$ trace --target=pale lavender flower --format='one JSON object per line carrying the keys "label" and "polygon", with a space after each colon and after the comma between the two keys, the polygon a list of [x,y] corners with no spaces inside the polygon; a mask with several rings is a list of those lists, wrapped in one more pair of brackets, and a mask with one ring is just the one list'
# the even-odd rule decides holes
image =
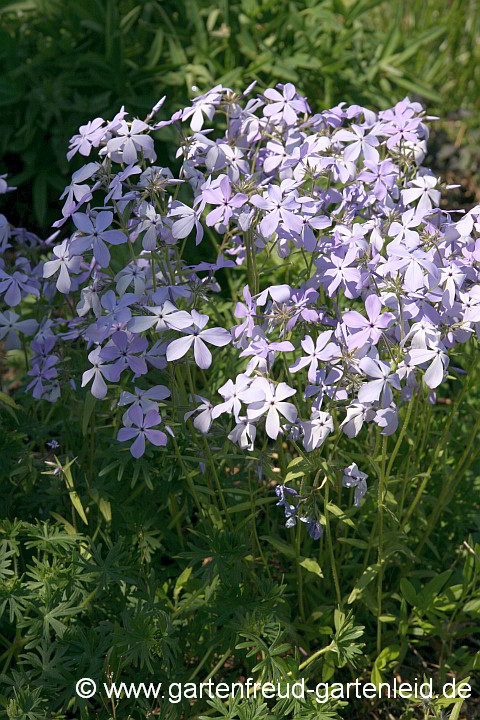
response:
{"label": "pale lavender flower", "polygon": [[192,310],[192,325],[190,329],[182,330],[186,336],[173,341],[168,345],[166,355],[167,361],[170,362],[177,360],[183,357],[193,344],[195,361],[198,366],[203,369],[210,367],[212,360],[212,356],[205,343],[209,343],[218,347],[223,347],[231,342],[231,334],[227,332],[224,328],[217,327],[209,329],[203,329],[210,318],[206,315],[200,314],[196,310]]}
{"label": "pale lavender flower", "polygon": [[383,428],[380,434],[386,436],[393,435],[396,431],[398,427],[398,418],[395,405],[393,404],[392,406],[378,409],[373,420],[378,426]]}
{"label": "pale lavender flower", "polygon": [[379,360],[375,360],[369,357],[365,357],[360,360],[360,369],[368,376],[374,378],[374,380],[366,383],[361,387],[358,393],[358,399],[361,404],[380,401],[382,407],[388,407],[392,402],[392,387],[400,391],[399,379],[397,374],[391,372],[390,364]]}
{"label": "pale lavender flower", "polygon": [[184,109],[182,113],[182,120],[184,121],[191,117],[190,127],[194,132],[198,132],[202,129],[206,116],[210,121],[215,113],[217,105],[221,102],[222,94],[225,90],[220,84],[205,94],[197,97],[193,101],[193,105],[189,108]]}
{"label": "pale lavender flower", "polygon": [[248,338],[252,337],[256,314],[256,304],[252,297],[248,286],[244,286],[243,295],[245,303],[237,302],[234,312],[234,316],[239,319],[245,318],[244,322],[236,326],[232,329],[233,337],[236,340],[245,335]]}
{"label": "pale lavender flower", "polygon": [[[120,407],[127,406],[140,408],[144,414],[151,410],[158,410],[158,402],[170,397],[171,393],[167,387],[162,385],[157,385],[146,390],[134,387],[134,394],[127,391],[121,392],[118,404]],[[127,426],[132,424],[127,414],[128,409],[123,416],[123,424]]]}
{"label": "pale lavender flower", "polygon": [[54,367],[58,361],[58,356],[51,356],[46,358],[43,362],[34,365],[31,370],[28,371],[28,375],[34,378],[29,384],[26,389],[26,392],[31,390],[33,398],[41,399],[46,389],[44,382],[47,381],[47,388],[48,386],[48,382],[58,376],[57,369]]}
{"label": "pale lavender flower", "polygon": [[112,368],[115,368],[120,375],[125,368],[129,367],[135,375],[141,375],[146,374],[148,370],[146,362],[142,357],[137,356],[146,350],[148,346],[147,338],[139,337],[135,337],[130,339],[126,332],[120,331],[115,331],[111,338],[111,342],[100,351],[99,357],[108,362],[113,362]]}
{"label": "pale lavender flower", "polygon": [[230,379],[218,390],[219,394],[223,396],[225,401],[215,406],[212,412],[212,418],[215,419],[224,413],[233,414],[236,422],[239,422],[239,415],[242,403],[248,404],[258,398],[258,393],[256,389],[251,387],[252,383],[252,379],[243,373],[237,376],[235,383]]}
{"label": "pale lavender flower", "polygon": [[340,383],[343,377],[343,370],[333,367],[328,372],[323,369],[317,371],[313,381],[315,384],[307,384],[305,388],[305,399],[316,396],[314,403],[315,409],[320,409],[325,395],[334,400],[345,400],[348,396],[347,391],[341,387]]}
{"label": "pale lavender flower", "polygon": [[440,200],[441,194],[439,190],[435,189],[438,183],[438,179],[431,175],[426,175],[418,177],[411,181],[411,187],[402,191],[402,196],[404,203],[408,205],[418,200],[417,211],[418,212],[431,210],[433,206],[438,207]]}
{"label": "pale lavender flower", "polygon": [[252,339],[247,348],[246,348],[240,353],[240,357],[254,356],[256,360],[260,359],[265,360],[267,365],[272,367],[276,352],[287,352],[292,351],[296,348],[290,341],[270,342],[265,338],[261,328],[256,327],[252,336]]}
{"label": "pale lavender flower", "polygon": [[100,166],[98,163],[89,163],[72,174],[72,179],[71,184],[65,187],[64,191],[60,197],[62,200],[66,195],[66,200],[61,212],[65,216],[69,215],[68,209],[75,205],[74,200],[80,205],[92,199],[92,194],[90,186],[86,184],[79,184],[90,178],[97,172]]}
{"label": "pale lavender flower", "polygon": [[276,386],[271,383],[265,378],[257,378],[251,386],[257,393],[258,400],[249,404],[247,412],[248,419],[253,420],[259,419],[262,415],[266,414],[266,431],[269,437],[276,439],[280,431],[280,414],[284,416],[289,422],[295,422],[297,417],[297,409],[292,403],[284,402],[287,398],[293,396],[297,391],[293,388],[289,387],[286,383],[282,382]]}
{"label": "pale lavender flower", "polygon": [[266,303],[269,295],[273,301],[277,303],[289,302],[292,292],[290,286],[285,284],[281,285],[274,285],[270,286],[256,296],[255,299],[257,305],[262,306]]}
{"label": "pale lavender flower", "polygon": [[449,359],[445,347],[441,342],[435,345],[429,344],[429,348],[418,348],[410,349],[408,353],[408,359],[410,364],[416,366],[431,362],[424,375],[425,384],[432,389],[438,387],[444,379],[445,372],[449,363]]}
{"label": "pale lavender flower", "polygon": [[105,121],[101,118],[97,118],[79,128],[79,133],[75,135],[70,139],[69,148],[67,155],[67,160],[70,161],[73,156],[78,152],[83,156],[87,156],[90,154],[92,147],[98,147],[107,130],[103,126]]}
{"label": "pale lavender flower", "polygon": [[93,379],[91,391],[92,395],[98,399],[104,399],[107,394],[108,389],[106,384],[104,378],[112,382],[118,382],[120,378],[120,371],[116,367],[102,363],[101,351],[101,347],[98,346],[88,354],[89,361],[94,367],[84,372],[82,378],[82,388],[86,385]]}
{"label": "pale lavender flower", "polygon": [[373,193],[377,200],[381,201],[385,200],[387,194],[395,185],[398,174],[398,169],[391,160],[387,159],[377,164],[373,162],[365,161],[365,169],[358,175],[357,179],[373,185]]}
{"label": "pale lavender flower", "polygon": [[24,296],[31,294],[39,297],[39,289],[32,283],[32,279],[26,274],[20,270],[15,271],[12,275],[7,274],[0,267],[0,294],[4,294],[4,301],[11,307],[18,305]]}
{"label": "pale lavender flower", "polygon": [[0,313],[0,339],[4,342],[3,346],[4,350],[20,349],[21,345],[18,332],[26,335],[30,335],[34,333],[38,326],[37,320],[29,319],[21,320],[19,315],[12,311],[7,310]]}
{"label": "pale lavender flower", "polygon": [[193,424],[196,429],[205,434],[209,431],[213,421],[212,415],[213,409],[213,405],[208,399],[198,395],[194,395],[194,399],[202,402],[195,409],[187,412],[184,416],[185,423],[193,414],[197,414],[193,421]]}
{"label": "pale lavender flower", "polygon": [[293,291],[288,304],[290,317],[286,325],[286,331],[290,332],[299,320],[306,322],[311,322],[316,323],[319,319],[319,313],[314,307],[318,297],[318,293],[312,288],[307,288],[303,290]]}
{"label": "pale lavender flower", "polygon": [[338,345],[329,341],[334,331],[321,332],[314,345],[312,338],[308,335],[301,341],[301,345],[307,356],[297,359],[293,365],[289,367],[289,371],[293,373],[297,372],[301,369],[309,365],[308,376],[308,380],[313,383],[315,380],[319,360],[325,362],[338,355],[339,349]]}
{"label": "pale lavender flower", "polygon": [[[137,195],[135,191],[131,191],[124,195],[123,193],[123,189],[129,177],[133,175],[137,175],[141,173],[141,167],[130,163],[123,171],[116,174],[109,183],[109,192],[105,195],[104,206],[111,200],[116,201],[117,207],[122,207],[127,200],[136,199]],[[141,185],[141,181],[137,184]]]}
{"label": "pale lavender flower", "polygon": [[145,449],[145,441],[147,440],[155,446],[165,446],[167,443],[167,436],[163,431],[152,429],[161,423],[161,418],[158,412],[154,410],[147,411],[145,417],[140,407],[131,407],[128,412],[132,423],[132,427],[124,427],[120,429],[117,435],[117,440],[121,442],[135,439],[130,448],[131,455],[137,459],[144,455]]}
{"label": "pale lavender flower", "polygon": [[121,270],[115,277],[116,285],[116,289],[119,295],[123,295],[127,290],[129,286],[133,284],[134,294],[140,296],[145,293],[147,282],[147,267],[142,265],[143,260],[130,263]]}
{"label": "pale lavender flower", "polygon": [[348,345],[349,349],[361,347],[366,343],[376,345],[385,330],[395,319],[394,313],[386,312],[381,315],[382,305],[380,299],[374,294],[368,296],[365,302],[365,308],[367,313],[368,319],[364,317],[356,311],[347,311],[343,316],[343,321],[348,328],[358,329],[360,331],[353,334],[348,337]]}
{"label": "pale lavender flower", "polygon": [[53,248],[53,253],[57,258],[46,262],[43,267],[43,277],[48,278],[59,272],[56,284],[57,290],[64,294],[69,294],[72,284],[69,271],[75,273],[80,272],[82,258],[76,255],[70,255],[69,240],[65,240],[60,244]]}
{"label": "pale lavender flower", "polygon": [[195,241],[197,246],[202,241],[204,234],[204,230],[200,221],[201,215],[201,209],[196,209],[195,205],[199,205],[197,200],[192,208],[182,203],[178,202],[174,203],[169,211],[169,217],[179,217],[179,219],[174,221],[171,230],[172,234],[175,239],[181,239],[187,237],[195,226],[196,234]]}
{"label": "pale lavender flower", "polygon": [[359,269],[352,266],[357,256],[357,250],[351,246],[345,254],[338,255],[332,254],[329,259],[329,267],[325,270],[323,274],[325,278],[331,278],[331,281],[327,280],[328,286],[328,293],[330,297],[340,288],[345,290],[346,297],[352,299],[360,294],[360,287],[361,275]]}
{"label": "pale lavender flower", "polygon": [[267,212],[260,223],[259,228],[262,235],[266,238],[270,237],[277,229],[279,223],[283,223],[284,227],[288,230],[298,233],[302,232],[303,224],[301,218],[293,212],[300,207],[297,201],[297,197],[294,192],[290,192],[283,198],[283,193],[289,186],[282,183],[281,187],[271,184],[268,188],[267,195],[263,196],[256,194],[251,197],[250,201],[254,206]]}
{"label": "pale lavender flower", "polygon": [[283,87],[281,92],[272,88],[267,89],[264,93],[265,98],[272,101],[262,109],[265,117],[269,118],[272,123],[284,122],[287,125],[294,125],[297,121],[297,113],[304,113],[308,112],[308,106],[305,100],[297,95],[295,86],[291,83],[286,83]]}
{"label": "pale lavender flower", "polygon": [[419,249],[414,250],[410,250],[401,245],[390,245],[388,249],[389,258],[384,264],[377,267],[377,272],[384,277],[388,273],[395,273],[400,272],[404,273],[404,288],[410,292],[413,293],[425,287],[431,287],[438,284],[439,276],[439,271],[435,264],[426,253]]}
{"label": "pale lavender flower", "polygon": [[17,189],[17,187],[9,186],[6,180],[8,176],[8,174],[3,174],[1,175],[0,176],[0,195],[9,192],[13,191]]}
{"label": "pale lavender flower", "polygon": [[313,540],[317,540],[321,538],[324,532],[323,526],[317,521],[311,518],[300,518],[303,522],[307,522],[308,526],[307,530],[309,535]]}
{"label": "pale lavender flower", "polygon": [[233,195],[230,180],[227,176],[223,176],[218,186],[214,188],[208,188],[202,191],[203,198],[210,204],[219,206],[207,215],[206,220],[207,226],[211,226],[221,222],[225,225],[228,225],[234,211],[243,206],[248,199],[248,196],[242,193],[237,193]]}
{"label": "pale lavender flower", "polygon": [[256,426],[246,417],[239,416],[237,419],[237,424],[233,430],[227,436],[231,441],[239,446],[243,450],[253,451],[254,447],[254,444],[256,436]]}
{"label": "pale lavender flower", "polygon": [[142,244],[143,249],[147,251],[154,251],[157,246],[157,241],[160,236],[164,226],[163,218],[150,203],[143,203],[138,209],[139,220],[135,227],[131,237],[132,241],[135,241],[139,235],[143,233]]}
{"label": "pale lavender flower", "polygon": [[302,427],[304,434],[303,443],[306,450],[310,452],[320,447],[325,441],[330,433],[334,431],[334,425],[332,416],[329,413],[317,410],[313,410],[310,421],[302,421],[298,423]]}
{"label": "pale lavender flower", "polygon": [[374,128],[367,135],[365,128],[352,123],[351,130],[342,129],[337,131],[333,137],[333,141],[340,141],[350,143],[344,151],[344,159],[348,162],[355,162],[362,153],[366,161],[376,164],[379,163],[380,157],[377,148],[379,142]]}
{"label": "pale lavender flower", "polygon": [[351,488],[355,488],[354,506],[358,507],[362,498],[363,498],[367,491],[367,485],[366,480],[368,475],[360,471],[355,463],[353,463],[345,468],[343,472],[344,474],[342,483],[344,487]]}
{"label": "pale lavender flower", "polygon": [[192,317],[188,312],[179,310],[174,304],[167,300],[162,305],[151,307],[146,305],[144,309],[149,313],[148,315],[136,316],[129,322],[127,328],[130,332],[139,333],[152,328],[158,333],[162,333],[170,329],[184,330],[192,325]]}
{"label": "pale lavender flower", "polygon": [[400,244],[403,242],[410,250],[418,247],[420,241],[418,231],[411,229],[418,227],[422,221],[422,215],[412,208],[403,213],[401,217],[401,223],[396,221],[392,222],[388,231],[388,235],[395,238],[395,244]]}
{"label": "pale lavender flower", "polygon": [[457,289],[461,288],[467,276],[467,275],[463,267],[454,262],[451,263],[451,264],[440,269],[440,277],[439,284],[445,288],[442,299],[443,303],[447,308],[452,309],[455,300]]}
{"label": "pale lavender flower", "polygon": [[297,491],[293,488],[291,488],[283,484],[275,486],[275,492],[279,500],[276,504],[278,506],[284,507],[285,513],[286,518],[293,518],[293,526],[295,523],[296,506],[289,502],[288,495],[295,496],[297,495]]}
{"label": "pale lavender flower", "polygon": [[352,438],[357,436],[361,430],[365,422],[371,422],[375,415],[375,410],[369,405],[355,402],[348,406],[346,418],[342,422],[340,425],[347,437]]}
{"label": "pale lavender flower", "polygon": [[101,211],[94,217],[90,217],[86,214],[82,213],[74,213],[72,217],[74,223],[82,235],[73,239],[69,248],[72,255],[79,255],[88,250],[93,249],[93,255],[100,266],[106,268],[110,262],[110,253],[107,247],[106,242],[113,245],[118,245],[127,242],[127,236],[122,232],[118,230],[106,230],[112,224],[113,218],[113,213],[109,211]]}
{"label": "pale lavender flower", "polygon": [[144,132],[150,129],[148,125],[139,119],[134,119],[130,126],[126,121],[122,120],[118,128],[116,128],[117,137],[112,138],[107,142],[106,151],[116,161],[123,162],[126,166],[137,162],[139,152],[152,161],[155,161],[156,155],[154,148],[153,139]]}
{"label": "pale lavender flower", "polygon": [[389,136],[387,142],[388,149],[391,149],[397,146],[402,142],[407,143],[411,142],[415,143],[418,138],[417,131],[420,120],[419,118],[412,118],[410,109],[405,113],[407,114],[396,115],[391,123],[388,124],[383,127],[383,133]]}
{"label": "pale lavender flower", "polygon": [[163,370],[167,367],[166,354],[166,349],[168,344],[165,342],[156,341],[154,345],[150,347],[144,356],[148,364],[155,368],[159,370]]}

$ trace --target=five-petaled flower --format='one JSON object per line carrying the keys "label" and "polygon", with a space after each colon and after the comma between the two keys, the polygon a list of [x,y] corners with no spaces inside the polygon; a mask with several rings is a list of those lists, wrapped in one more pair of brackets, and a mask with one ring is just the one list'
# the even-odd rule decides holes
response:
{"label": "five-petaled flower", "polygon": [[204,329],[210,318],[206,315],[200,314],[196,310],[192,310],[191,315],[192,322],[190,328],[181,331],[185,333],[185,337],[173,341],[167,346],[166,357],[168,362],[172,362],[183,357],[193,344],[195,362],[200,368],[205,369],[209,368],[212,362],[212,356],[205,343],[208,343],[221,348],[231,342],[231,334],[223,328],[219,327]]}
{"label": "five-petaled flower", "polygon": [[134,458],[140,458],[145,453],[145,441],[147,440],[155,446],[165,446],[167,443],[167,436],[164,432],[153,428],[161,423],[161,415],[156,410],[150,410],[144,415],[141,408],[137,406],[134,406],[127,411],[132,424],[130,427],[123,427],[118,431],[117,440],[121,442],[135,439],[130,448],[130,452]]}

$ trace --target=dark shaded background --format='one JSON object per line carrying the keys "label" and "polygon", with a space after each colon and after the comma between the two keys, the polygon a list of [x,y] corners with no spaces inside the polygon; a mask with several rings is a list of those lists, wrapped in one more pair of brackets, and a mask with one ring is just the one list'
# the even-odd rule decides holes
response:
{"label": "dark shaded background", "polygon": [[[479,170],[479,27],[478,0],[222,0],[216,3],[200,0],[25,0],[17,2],[0,1],[0,172],[10,174],[10,183],[20,188],[3,206],[10,221],[45,236],[59,213],[58,199],[70,175],[86,160],[78,156],[69,165],[66,160],[68,141],[81,125],[98,116],[109,119],[124,105],[132,116],[144,117],[160,96],[168,95],[160,117],[167,117],[192,97],[192,85],[203,91],[218,83],[240,90],[256,79],[260,89],[281,82],[294,82],[316,111],[344,101],[379,109],[388,107],[407,95],[422,102],[442,120],[436,123],[427,163],[451,182],[462,182],[462,189],[447,200],[452,206],[469,206],[479,199],[476,183]],[[157,164],[172,164],[174,152],[165,133]]]}

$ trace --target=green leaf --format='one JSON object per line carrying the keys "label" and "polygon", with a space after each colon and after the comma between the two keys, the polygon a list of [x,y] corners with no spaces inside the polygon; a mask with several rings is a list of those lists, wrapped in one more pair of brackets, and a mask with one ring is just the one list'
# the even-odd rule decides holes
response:
{"label": "green leaf", "polygon": [[284,482],[285,484],[299,477],[301,477],[305,475],[306,474],[302,471],[299,471],[295,472],[288,472],[285,478]]}
{"label": "green leaf", "polygon": [[466,603],[463,609],[464,612],[478,614],[476,613],[480,613],[480,598],[476,598],[471,600]]}
{"label": "green leaf", "polygon": [[349,596],[347,601],[348,605],[352,603],[360,597],[365,589],[375,578],[379,572],[380,566],[377,562],[366,568],[366,569],[354,587]]}
{"label": "green leaf", "polygon": [[354,546],[355,547],[362,549],[368,549],[369,545],[367,542],[359,539],[353,538],[343,538],[341,537],[337,539],[338,542]]}
{"label": "green leaf", "polygon": [[[70,499],[74,507],[85,524],[88,525],[88,521],[80,498],[74,487],[74,483],[71,471],[71,466],[76,458],[75,458],[64,466],[60,466],[64,476],[69,493]],[[57,458],[55,458],[58,462]]]}
{"label": "green leaf", "polygon": [[16,404],[12,398],[4,392],[0,392],[0,402],[1,402],[13,409],[20,410],[20,406]]}
{"label": "green leaf", "polygon": [[316,574],[318,577],[323,578],[323,574],[321,569],[317,561],[309,558],[304,558],[300,563],[300,565],[310,572]]}
{"label": "green leaf", "polygon": [[174,599],[177,600],[180,593],[183,587],[188,581],[192,572],[193,567],[186,567],[179,576],[176,581],[174,591]]}
{"label": "green leaf", "polygon": [[304,458],[300,456],[299,456],[295,458],[288,464],[287,469],[288,471],[291,468],[295,467],[303,462],[304,462]]}
{"label": "green leaf", "polygon": [[371,682],[376,686],[377,690],[379,686],[383,681],[382,675],[380,671],[380,670],[376,664],[374,664],[372,669],[371,676]]}
{"label": "green leaf", "polygon": [[98,507],[102,515],[107,523],[110,523],[112,519],[111,503],[105,498],[101,496],[99,492],[96,488],[92,488],[89,492],[89,494],[92,498]]}
{"label": "green leaf", "polygon": [[156,67],[159,61],[163,51],[164,39],[164,32],[162,28],[158,28],[156,32],[155,36],[147,56],[147,60],[145,65],[145,69],[152,69]]}
{"label": "green leaf", "polygon": [[440,26],[424,33],[419,37],[408,45],[408,47],[403,51],[394,55],[389,57],[389,63],[393,65],[398,65],[402,64],[411,57],[424,45],[430,45],[435,40],[446,33],[447,29]]}
{"label": "green leaf", "polygon": [[73,525],[69,522],[66,519],[56,512],[50,511],[50,515],[53,517],[64,526],[67,533],[71,535],[77,536],[77,533]]}
{"label": "green leaf", "polygon": [[432,600],[437,597],[444,586],[452,574],[452,570],[448,570],[435,576],[422,590],[418,595],[417,599],[419,606],[425,608],[429,606]]}
{"label": "green leaf", "polygon": [[327,505],[327,509],[342,522],[352,528],[356,528],[354,522],[349,518],[347,516],[343,510],[333,503],[329,502]]}
{"label": "green leaf", "polygon": [[262,535],[261,538],[267,542],[284,555],[291,558],[296,558],[296,551],[292,546],[285,542],[275,537],[267,535]]}
{"label": "green leaf", "polygon": [[400,579],[400,588],[403,595],[409,604],[415,607],[417,604],[417,595],[415,589],[411,583],[405,578]]}
{"label": "green leaf", "polygon": [[[417,81],[414,81],[404,76],[397,76],[398,71],[395,67],[395,73],[391,75],[392,82],[409,91],[438,103],[442,103],[442,95],[432,88]],[[390,65],[390,69],[392,72],[392,68]]]}
{"label": "green leaf", "polygon": [[96,399],[89,391],[85,398],[83,414],[82,419],[82,433],[85,438],[90,420],[96,404]]}

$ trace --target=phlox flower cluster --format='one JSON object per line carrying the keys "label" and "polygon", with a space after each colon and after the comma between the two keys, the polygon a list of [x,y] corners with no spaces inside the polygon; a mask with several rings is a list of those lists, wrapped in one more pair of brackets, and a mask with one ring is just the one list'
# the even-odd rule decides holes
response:
{"label": "phlox flower cluster", "polygon": [[[34,334],[32,381],[27,389],[36,397],[53,401],[79,383],[100,400],[107,398],[123,413],[118,443],[134,440],[130,452],[137,459],[149,445],[164,447],[169,438],[159,427],[175,414],[174,385],[181,376],[191,404],[184,416],[197,433],[223,435],[248,454],[271,443],[290,441],[303,452],[318,452],[331,436],[356,437],[367,423],[376,425],[383,436],[397,432],[398,408],[426,385],[433,403],[436,390],[447,377],[452,350],[480,331],[480,206],[455,217],[438,206],[446,186],[421,164],[425,156],[429,121],[421,105],[406,98],[390,109],[376,113],[364,107],[340,105],[317,114],[289,82],[253,96],[253,85],[241,95],[219,85],[167,120],[156,121],[163,99],[144,120],[129,119],[124,107],[110,123],[98,118],[82,127],[70,142],[69,159],[77,152],[90,159],[63,192],[62,217],[54,224],[61,236],[51,255],[33,267],[23,255],[6,252],[20,244],[4,222],[1,228],[0,292],[10,309],[28,294],[45,297],[49,308],[36,329],[9,309],[0,314],[0,334],[8,348],[18,347],[17,333]],[[276,490],[290,527],[297,519],[307,523],[312,537],[320,537],[321,527],[316,510],[292,488],[280,486]],[[156,165],[155,132],[167,126],[178,135],[178,172]],[[85,368],[82,378],[70,378],[57,347],[74,341],[85,346]],[[367,491],[366,475],[354,464],[344,469],[343,485],[354,488],[356,506]],[[200,247],[213,239],[217,259],[186,264],[184,247]],[[229,319],[214,304],[227,273],[238,297],[231,297]],[[232,374],[219,388],[211,385],[218,364]],[[282,267],[283,284],[269,284],[269,269]],[[203,381],[199,393],[191,381],[193,364]],[[77,314],[66,312],[63,295]],[[61,314],[54,302],[60,297]]]}

